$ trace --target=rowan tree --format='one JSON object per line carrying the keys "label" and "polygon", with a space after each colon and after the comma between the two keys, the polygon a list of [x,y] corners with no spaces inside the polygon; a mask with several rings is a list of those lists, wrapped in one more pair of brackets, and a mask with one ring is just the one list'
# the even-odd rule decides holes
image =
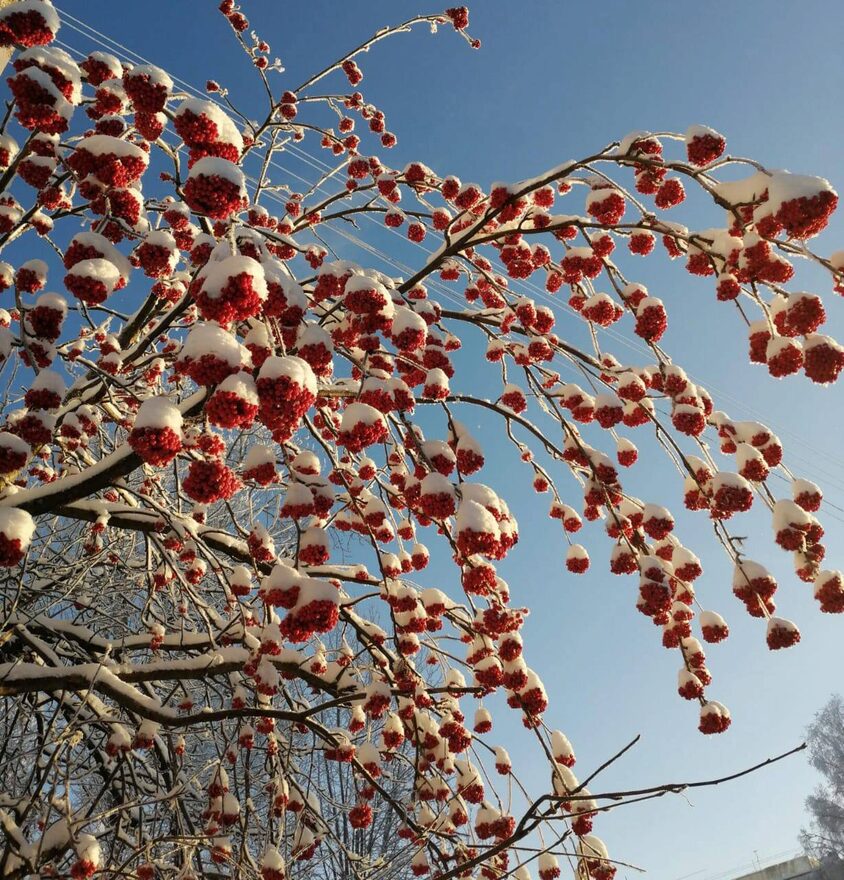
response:
{"label": "rowan tree", "polygon": [[[694,594],[704,564],[677,536],[665,485],[643,500],[624,490],[624,470],[637,464],[636,433],[656,437],[667,475],[734,565],[733,592],[775,651],[799,641],[798,626],[775,612],[776,581],[760,561],[747,558],[732,526],[752,506],[770,515],[776,552],[786,551],[824,613],[844,611],[842,575],[825,566],[820,488],[792,474],[777,436],[763,424],[733,419],[660,345],[670,309],[626,271],[616,252],[682,262],[689,273],[711,279],[712,308],[747,326],[749,359],[783,382],[833,383],[844,365],[844,349],[826,334],[824,297],[797,289],[800,265],[820,267],[834,293],[844,293],[844,252],[822,257],[809,248],[839,201],[828,180],[783,172],[728,153],[723,135],[698,124],[684,134],[637,132],[517,183],[474,184],[416,161],[392,168],[387,114],[360,91],[367,52],[383,39],[416,28],[451,31],[477,49],[464,7],[416,17],[381,32],[300,84],[293,83],[233,0],[219,5],[267,103],[257,122],[242,112],[226,85],[209,79],[204,98],[179,87],[165,70],[97,52],[76,59],[53,43],[61,23],[49,0],[20,0],[0,9],[0,43],[13,49],[0,151],[0,283],[8,306],[0,314],[5,423],[0,438],[0,563],[4,568],[0,687],[4,702],[0,756],[3,877],[301,877],[341,871],[357,877],[558,877],[565,862],[582,878],[610,880],[617,868],[592,826],[606,810],[678,787],[600,793],[590,771],[582,782],[540,677],[547,665],[519,635],[527,610],[495,566],[518,553],[519,530],[491,461],[513,449],[537,494],[537,510],[559,523],[561,565],[576,576],[592,564],[578,532],[588,533],[596,564],[639,585],[631,600],[679,668],[677,688],[703,734],[723,733],[731,723],[702,647],[728,638],[721,593]],[[434,247],[405,278],[351,262],[326,244],[326,232],[361,220],[359,234],[383,228]],[[547,763],[547,789],[527,791],[496,735],[489,699],[497,691],[524,725],[524,759]],[[331,168],[305,192],[274,178],[274,159],[298,143],[321,148]],[[388,859],[364,859],[343,837],[345,829],[397,828]],[[650,364],[635,367],[605,345],[609,326],[648,347]],[[709,203],[713,227],[693,230],[681,223],[686,189]],[[478,409],[499,426],[480,440],[465,424]],[[477,394],[475,375],[494,377],[496,397]],[[450,573],[425,586],[432,555]],[[774,472],[791,484],[786,498],[766,479]],[[586,328],[591,347],[556,324]],[[544,288],[542,303],[524,293],[527,280]],[[577,369],[581,385],[561,379],[560,367]]]}

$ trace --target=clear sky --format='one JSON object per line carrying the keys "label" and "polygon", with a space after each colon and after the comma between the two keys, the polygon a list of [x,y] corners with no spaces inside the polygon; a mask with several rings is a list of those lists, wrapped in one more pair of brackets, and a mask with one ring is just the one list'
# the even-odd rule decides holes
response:
{"label": "clear sky", "polygon": [[[366,97],[383,108],[400,144],[387,158],[396,168],[413,159],[480,184],[528,177],[570,158],[583,156],[635,129],[683,131],[691,123],[706,123],[726,134],[729,152],[756,157],[769,167],[825,176],[844,189],[844,122],[838,105],[844,86],[840,47],[844,8],[833,0],[796,5],[761,1],[706,4],[482,0],[471,7],[471,33],[484,43],[473,53],[448,28],[434,38],[423,29],[379,45],[361,60]],[[702,558],[706,570],[697,590],[703,604],[727,616],[734,634],[708,651],[714,680],[708,693],[732,708],[734,725],[723,737],[698,735],[695,708],[676,696],[676,656],[660,647],[658,631],[635,610],[635,582],[606,575],[606,544],[594,528],[584,542],[595,548],[593,570],[581,579],[566,574],[558,531],[543,517],[547,502],[532,495],[529,474],[503,455],[481,476],[507,498],[521,523],[522,542],[502,569],[516,602],[533,606],[525,631],[529,662],[542,673],[553,703],[547,721],[565,730],[576,746],[582,776],[638,733],[642,742],[593,787],[594,791],[709,778],[742,768],[796,745],[813,714],[841,684],[844,620],[820,615],[809,588],[792,575],[788,555],[774,547],[765,517],[746,516],[737,533],[748,535],[747,552],[768,563],[780,580],[779,611],[800,624],[804,640],[789,652],[769,653],[762,623],[749,619],[730,591],[730,569],[702,518],[682,512],[681,485],[663,458],[637,465],[626,484],[636,494],[674,509],[678,536]],[[670,325],[663,345],[733,418],[762,420],[781,436],[792,470],[824,486],[827,567],[844,567],[844,467],[841,462],[842,390],[821,389],[799,379],[778,383],[747,363],[745,334],[731,308],[715,302],[711,284],[656,256],[625,267],[667,303]],[[602,819],[598,830],[615,857],[643,866],[659,880],[700,880],[740,873],[753,861],[796,849],[804,798],[817,780],[800,756],[734,784],[624,808]],[[57,4],[140,54],[199,87],[211,76],[245,96],[248,72],[212,2],[66,0]],[[437,8],[416,0],[310,0],[306,3],[252,0],[243,9],[289,70],[281,87],[293,86],[382,25]],[[844,303],[811,271],[804,282],[826,298],[829,334],[844,338]],[[677,220],[699,229],[723,223],[720,214],[694,204]],[[397,259],[417,267],[425,253],[380,233],[379,246],[394,248]],[[837,218],[815,246],[827,253],[844,247],[844,217]],[[606,347],[626,363],[646,363],[643,353],[609,337]],[[84,53],[96,47],[89,39],[65,26],[60,39]],[[313,179],[315,169],[293,157],[281,161],[287,171]],[[583,333],[558,307],[558,327],[563,335]],[[545,784],[546,771],[526,768],[525,777],[536,787]],[[471,378],[482,391],[490,376],[481,367]],[[644,461],[652,449],[639,432],[635,434]],[[787,484],[773,480],[774,491],[786,496]],[[506,745],[513,733],[505,724],[500,736]],[[445,565],[432,576],[451,574]]]}

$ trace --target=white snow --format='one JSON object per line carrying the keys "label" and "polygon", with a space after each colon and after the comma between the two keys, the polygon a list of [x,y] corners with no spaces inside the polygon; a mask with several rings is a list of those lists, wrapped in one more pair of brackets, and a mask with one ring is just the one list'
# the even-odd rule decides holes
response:
{"label": "white snow", "polygon": [[95,134],[87,137],[78,142],[77,149],[85,151],[95,156],[113,154],[121,158],[130,158],[142,161],[145,167],[149,161],[149,155],[138,146],[127,141],[113,136]]}
{"label": "white snow", "polygon": [[122,66],[118,58],[108,53],[100,51],[95,51],[90,53],[87,57],[93,61],[96,61],[105,66],[111,71],[114,77],[118,77],[122,76]]}
{"label": "white snow", "polygon": [[772,576],[764,566],[752,560],[743,560],[734,567],[732,585],[733,589],[745,589],[750,581],[770,579],[773,580]]}
{"label": "white snow", "polygon": [[792,482],[792,495],[796,498],[803,494],[822,496],[821,490],[817,485],[810,481],[803,479],[794,479]]}
{"label": "white snow", "polygon": [[591,834],[586,834],[578,838],[578,854],[581,858],[590,859],[595,859],[601,861],[608,859],[608,851],[606,846],[602,840],[596,836]]}
{"label": "white snow", "polygon": [[239,373],[231,375],[225,379],[217,387],[217,391],[222,391],[231,393],[249,404],[258,405],[258,396],[254,381],[248,374]]}
{"label": "white snow", "polygon": [[48,269],[47,265],[43,260],[37,259],[32,259],[25,262],[19,267],[19,271],[24,270],[31,272],[41,279],[46,279]]}
{"label": "white snow", "polygon": [[83,833],[78,835],[75,846],[76,852],[79,858],[91,863],[94,867],[98,867],[100,863],[101,853],[100,846],[94,835]]}
{"label": "white snow", "polygon": [[772,517],[772,523],[775,534],[783,529],[790,528],[801,529],[807,527],[812,523],[813,517],[793,501],[786,499],[775,501]]}
{"label": "white snow", "polygon": [[751,491],[751,485],[742,477],[738,474],[730,472],[720,471],[713,476],[712,485],[713,494],[722,488],[727,488]]}
{"label": "white snow", "polygon": [[68,53],[55,46],[46,47],[42,46],[37,46],[26,50],[18,56],[18,60],[22,62],[31,61],[39,66],[54,67],[60,71],[63,77],[72,84],[70,100],[73,105],[78,104],[81,98],[81,77],[79,69],[76,63]]}
{"label": "white snow", "polygon": [[821,334],[811,334],[804,337],[803,346],[804,352],[807,353],[818,346],[824,346],[840,354],[842,351],[842,346],[832,337]]}
{"label": "white snow", "polygon": [[139,409],[134,422],[134,428],[171,428],[177,435],[181,436],[183,419],[181,413],[176,405],[166,397],[153,397],[144,401]]}
{"label": "white snow", "polygon": [[199,276],[202,280],[202,290],[210,299],[215,300],[222,296],[222,291],[228,280],[242,274],[247,274],[252,280],[252,288],[262,302],[267,296],[267,288],[263,266],[251,257],[240,255],[234,255],[219,261],[210,261],[204,268]]}
{"label": "white snow", "polygon": [[566,560],[578,561],[589,560],[589,555],[587,549],[583,546],[579,544],[573,544],[568,548]]}
{"label": "white snow", "polygon": [[172,91],[174,84],[169,75],[162,69],[154,65],[148,64],[132,67],[130,74],[132,77],[141,76],[148,78],[151,84],[163,86],[168,92]]}
{"label": "white snow", "polygon": [[270,356],[263,364],[258,374],[258,379],[266,378],[271,379],[286,377],[292,382],[307,390],[314,395],[317,393],[317,381],[312,369],[306,361],[296,356]]}
{"label": "white snow", "polygon": [[454,498],[455,494],[455,490],[453,485],[447,477],[435,471],[426,475],[421,482],[420,492],[424,496],[429,496],[444,495],[450,498]]}
{"label": "white snow", "polygon": [[719,614],[712,611],[705,610],[700,612],[699,617],[699,621],[702,628],[707,627],[713,627],[722,628],[727,626],[723,617]]}
{"label": "white snow", "polygon": [[756,202],[769,187],[771,180],[769,175],[758,170],[750,176],[741,180],[720,182],[714,186],[714,191],[717,196],[732,205]]}
{"label": "white snow", "polygon": [[0,531],[9,541],[20,540],[21,548],[25,550],[29,545],[35,530],[35,522],[28,512],[15,507],[2,507],[0,511]]}
{"label": "white snow", "polygon": [[302,576],[295,568],[283,561],[279,561],[274,566],[269,575],[263,578],[261,584],[261,591],[265,592],[275,589],[287,590],[302,583]]}
{"label": "white snow", "polygon": [[252,345],[261,348],[271,348],[271,344],[266,326],[262,323],[255,323],[250,329],[244,339],[244,344],[247,346]]}
{"label": "white snow", "polygon": [[23,455],[28,458],[31,451],[29,444],[17,435],[7,431],[0,431],[0,449],[6,450],[18,455]]}
{"label": "white snow", "polygon": [[264,852],[261,859],[261,867],[275,871],[282,875],[285,869],[285,862],[279,851],[275,847],[269,846]]}
{"label": "white snow", "polygon": [[476,502],[500,516],[501,512],[501,500],[491,488],[483,484],[466,482],[461,484],[461,495],[464,500],[470,500]]}
{"label": "white snow", "polygon": [[628,153],[632,145],[637,141],[652,137],[652,133],[648,131],[643,130],[639,131],[633,131],[621,139],[617,151],[618,155],[624,155]]}
{"label": "white snow", "polygon": [[340,428],[341,431],[352,431],[356,425],[361,424],[365,425],[386,424],[384,416],[380,411],[367,404],[358,402],[354,402],[347,406],[342,418]]}
{"label": "white snow", "polygon": [[181,356],[193,359],[197,359],[206,354],[212,354],[232,366],[239,366],[241,362],[241,348],[236,339],[218,325],[213,323],[196,324],[190,331],[181,352]]}
{"label": "white snow", "polygon": [[101,282],[109,293],[113,291],[120,281],[122,276],[118,268],[109,260],[105,258],[92,258],[79,261],[68,271],[68,275],[95,280]]}
{"label": "white snow", "polygon": [[499,534],[498,524],[493,516],[486,508],[476,501],[467,499],[464,492],[464,498],[459,505],[456,516],[456,527],[458,532],[468,530],[480,533]]}
{"label": "white snow", "polygon": [[155,246],[161,247],[170,250],[177,250],[176,240],[170,232],[164,229],[150,231],[144,238],[144,243]]}
{"label": "white snow", "polygon": [[245,197],[246,192],[245,177],[242,169],[227,159],[209,156],[198,160],[192,167],[189,173],[189,179],[201,176],[214,176],[219,177],[237,186]]}
{"label": "white snow", "polygon": [[36,390],[46,390],[51,391],[57,394],[61,397],[64,395],[66,387],[65,382],[61,375],[54,370],[46,369],[40,372],[31,383],[31,389]]}
{"label": "white snow", "polygon": [[215,124],[218,130],[217,143],[224,143],[236,146],[240,153],[243,149],[243,138],[231,119],[220,106],[210,101],[194,98],[187,98],[175,111],[176,118],[184,113],[190,112],[197,116],[205,116]]}
{"label": "white snow", "polygon": [[340,595],[337,589],[328,581],[310,577],[300,579],[300,593],[296,604],[290,613],[294,613],[311,602],[329,602],[335,604],[339,604]]}
{"label": "white snow", "polygon": [[71,244],[75,243],[83,247],[90,247],[94,249],[110,262],[117,266],[121,276],[128,281],[132,267],[128,258],[124,255],[104,236],[98,233],[87,231],[78,233],[73,237]]}
{"label": "white snow", "polygon": [[8,151],[10,160],[13,160],[19,151],[19,146],[16,140],[7,134],[3,134],[0,138],[0,149]]}
{"label": "white snow", "polygon": [[243,469],[248,471],[265,464],[271,463],[275,465],[276,459],[276,455],[272,447],[262,444],[255,444],[249,449],[243,462]]}
{"label": "white snow", "polygon": [[427,371],[424,386],[432,386],[438,388],[443,388],[448,392],[450,388],[448,375],[440,368],[433,368]]}
{"label": "white snow", "polygon": [[790,620],[778,617],[769,617],[767,625],[767,632],[771,633],[772,630],[779,629],[794,633],[799,631],[796,624]]}
{"label": "white snow", "polygon": [[265,267],[265,271],[268,281],[274,281],[280,285],[284,293],[284,297],[288,307],[292,308],[296,307],[302,310],[303,312],[307,310],[308,304],[308,300],[303,288],[293,279],[276,271],[268,270]]}
{"label": "white snow", "polygon": [[823,178],[794,174],[784,171],[779,171],[774,173],[770,179],[768,188],[769,196],[767,205],[775,215],[784,203],[801,198],[810,198],[823,192],[836,193],[829,181]]}
{"label": "white snow", "polygon": [[766,350],[766,359],[769,361],[791,348],[801,350],[803,349],[798,339],[778,336],[774,336],[767,341]]}
{"label": "white snow", "polygon": [[720,138],[724,137],[715,130],[705,125],[699,124],[693,124],[686,129],[685,137],[686,143],[690,143],[695,137],[711,136]]}
{"label": "white snow", "polygon": [[356,274],[345,281],[344,292],[347,293],[373,290],[377,293],[380,294],[386,299],[388,296],[386,288],[377,280],[365,274]]}
{"label": "white snow", "polygon": [[46,156],[42,156],[35,154],[31,154],[26,157],[26,162],[32,165],[38,166],[42,166],[49,169],[50,172],[54,171],[58,161],[54,157]]}
{"label": "white snow", "polygon": [[551,734],[551,743],[552,751],[555,757],[561,757],[573,754],[573,750],[570,742],[566,736],[559,730],[554,730]]}
{"label": "white snow", "polygon": [[18,0],[0,10],[0,19],[4,19],[12,14],[17,13],[38,12],[42,17],[48,29],[55,35],[60,27],[60,20],[58,15],[50,0]]}

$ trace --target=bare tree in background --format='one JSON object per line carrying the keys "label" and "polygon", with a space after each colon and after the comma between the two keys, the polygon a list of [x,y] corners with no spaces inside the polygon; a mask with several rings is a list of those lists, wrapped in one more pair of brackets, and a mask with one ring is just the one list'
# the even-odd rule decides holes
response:
{"label": "bare tree in background", "polygon": [[807,733],[810,763],[825,779],[806,800],[806,808],[809,815],[809,824],[801,830],[800,841],[806,852],[820,861],[826,875],[837,877],[844,874],[844,699],[836,693],[817,714]]}
{"label": "bare tree in background", "polygon": [[[355,828],[348,807],[349,799],[355,796],[355,782],[353,769],[345,764],[333,767],[318,759],[314,764],[312,775],[315,786],[326,793],[323,817],[342,846],[327,848],[322,860],[306,867],[307,877],[313,880],[333,880],[344,877],[358,877],[367,880],[405,880],[412,877],[411,862],[415,849],[413,843],[399,836],[401,823],[396,813],[383,803],[374,805],[371,825]],[[383,769],[381,784],[391,797],[399,798],[413,783],[414,766],[400,754]],[[339,711],[335,720],[337,728],[343,728],[349,720]]]}

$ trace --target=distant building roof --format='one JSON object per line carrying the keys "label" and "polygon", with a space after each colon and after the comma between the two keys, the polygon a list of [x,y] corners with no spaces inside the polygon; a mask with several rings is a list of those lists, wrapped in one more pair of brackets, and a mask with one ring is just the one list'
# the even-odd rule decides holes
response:
{"label": "distant building roof", "polygon": [[811,880],[820,879],[822,875],[816,862],[805,855],[801,855],[786,861],[764,867],[750,873],[744,874],[734,880]]}

